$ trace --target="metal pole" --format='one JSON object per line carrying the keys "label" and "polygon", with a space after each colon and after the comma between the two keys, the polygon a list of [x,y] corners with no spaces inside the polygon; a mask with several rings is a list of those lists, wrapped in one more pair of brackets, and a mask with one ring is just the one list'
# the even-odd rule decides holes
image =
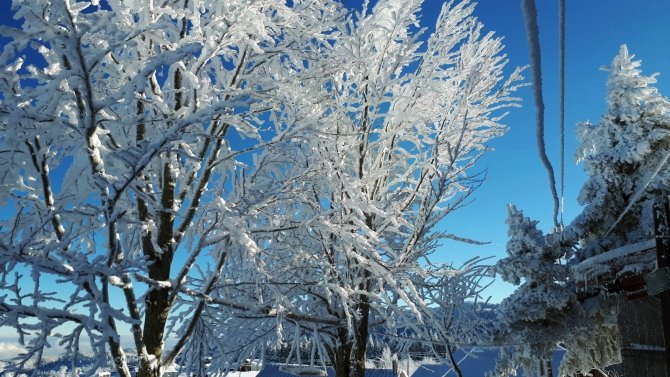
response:
{"label": "metal pole", "polygon": [[[663,189],[655,202],[653,208],[656,239],[657,261],[657,267],[659,271],[667,271],[670,266],[670,202],[668,196],[670,193]],[[670,290],[667,289],[656,296],[661,300],[663,333],[664,337],[666,377],[670,377]]]}

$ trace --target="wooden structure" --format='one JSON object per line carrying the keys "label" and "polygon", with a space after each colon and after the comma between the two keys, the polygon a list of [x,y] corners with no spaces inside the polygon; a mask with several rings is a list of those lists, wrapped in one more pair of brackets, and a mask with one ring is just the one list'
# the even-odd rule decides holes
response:
{"label": "wooden structure", "polygon": [[654,206],[654,223],[656,231],[657,270],[648,276],[647,281],[649,290],[660,299],[661,317],[664,341],[664,353],[666,376],[670,377],[670,272],[670,192],[664,191]]}
{"label": "wooden structure", "polygon": [[653,297],[648,296],[631,301],[624,299],[620,299],[618,322],[622,340],[622,375],[631,377],[635,376],[666,377],[666,363],[664,352],[663,326],[659,300]]}
{"label": "wooden structure", "polygon": [[579,297],[585,298],[598,294],[602,291],[621,294],[618,318],[618,323],[622,340],[622,372],[625,377],[645,376],[650,377],[670,377],[670,200],[666,191],[658,199],[654,206],[654,223],[656,231],[655,239],[629,245],[600,254],[586,260],[574,267],[573,271],[579,282],[577,286]]}
{"label": "wooden structure", "polygon": [[577,278],[577,290],[580,298],[587,298],[598,294],[603,290],[610,293],[620,293],[625,294],[627,298],[632,300],[647,296],[644,275],[650,273],[656,269],[655,240],[652,239],[608,251],[587,259],[573,268],[572,272]]}

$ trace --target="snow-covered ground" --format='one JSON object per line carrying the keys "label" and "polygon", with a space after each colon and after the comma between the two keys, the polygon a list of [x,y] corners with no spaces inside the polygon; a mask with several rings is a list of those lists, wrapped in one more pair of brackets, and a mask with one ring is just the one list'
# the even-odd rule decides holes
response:
{"label": "snow-covered ground", "polygon": [[[495,367],[495,363],[499,353],[499,350],[495,348],[480,349],[470,353],[470,357],[463,359],[464,354],[457,352],[457,359],[461,360],[460,366],[463,372],[464,376],[473,377],[483,377],[488,372],[492,371]],[[419,366],[414,370],[409,371],[414,376],[414,372],[418,372],[415,377],[452,377],[457,376],[455,372],[445,365],[426,365],[425,367]],[[225,377],[256,377],[260,371],[231,371]],[[54,362],[49,369],[39,373],[38,376],[46,376],[57,375],[62,365]],[[558,351],[554,353],[553,364],[556,376],[564,351]],[[174,368],[168,368],[167,372],[177,373],[178,369],[175,364]],[[176,375],[171,375],[175,377],[189,377],[184,373]],[[517,376],[524,377],[523,371],[519,370]],[[112,372],[111,377],[119,376],[117,372]]]}
{"label": "snow-covered ground", "polygon": [[229,372],[227,375],[227,377],[254,377],[260,372],[258,371],[244,371],[246,372],[232,371],[234,372]]}

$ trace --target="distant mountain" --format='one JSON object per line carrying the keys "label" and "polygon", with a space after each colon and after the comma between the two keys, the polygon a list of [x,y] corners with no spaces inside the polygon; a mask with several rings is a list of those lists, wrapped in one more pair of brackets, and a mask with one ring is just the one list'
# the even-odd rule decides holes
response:
{"label": "distant mountain", "polygon": [[[72,358],[61,357],[54,360],[45,362],[37,368],[36,377],[59,377],[61,371],[66,371],[70,373],[72,369]],[[89,355],[80,355],[77,359],[75,367],[83,371],[90,371],[90,373],[95,373],[91,369],[93,368],[96,362],[96,357]],[[127,354],[128,364],[132,371],[137,364],[137,357],[132,354]],[[116,375],[114,366],[110,358],[107,363],[104,369],[113,372],[112,375]],[[28,370],[25,372],[32,372],[32,370]]]}

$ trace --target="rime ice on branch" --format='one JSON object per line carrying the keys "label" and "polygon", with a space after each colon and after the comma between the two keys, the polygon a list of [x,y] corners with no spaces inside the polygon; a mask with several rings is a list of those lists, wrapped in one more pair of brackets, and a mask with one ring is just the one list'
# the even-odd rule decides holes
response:
{"label": "rime ice on branch", "polygon": [[[321,360],[332,356],[339,376],[362,373],[370,325],[383,324],[392,330],[411,326],[431,340],[428,304],[429,285],[447,276],[470,287],[470,291],[434,295],[454,302],[478,293],[477,277],[486,270],[448,271],[423,264],[443,238],[466,240],[434,228],[441,219],[464,204],[483,179],[470,170],[487,149],[487,141],[504,133],[504,109],[515,106],[520,70],[503,75],[507,61],[500,38],[483,31],[468,1],[445,4],[424,50],[417,24],[421,1],[382,0],[354,15],[332,1],[295,0],[286,5],[273,0],[241,1],[118,1],[96,2],[40,1],[30,7],[17,0],[13,6],[22,28],[2,27],[2,33],[11,39],[1,52],[0,205],[13,209],[1,223],[0,258],[0,322],[25,335],[29,354],[17,361],[15,370],[26,360],[38,361],[47,342],[61,341],[69,356],[76,357],[85,341],[100,358],[92,368],[102,366],[109,351],[121,376],[130,376],[120,335],[130,330],[141,377],[157,376],[178,357],[189,371],[202,371],[202,352],[219,355],[206,368],[225,371],[233,363],[285,340],[299,342],[308,333]],[[56,278],[62,291],[52,294],[44,287]]]}

